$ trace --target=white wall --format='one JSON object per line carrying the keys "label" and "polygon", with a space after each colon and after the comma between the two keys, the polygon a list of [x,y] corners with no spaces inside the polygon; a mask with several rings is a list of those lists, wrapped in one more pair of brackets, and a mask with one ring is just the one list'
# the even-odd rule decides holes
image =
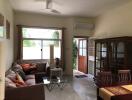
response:
{"label": "white wall", "polygon": [[132,6],[132,2],[128,2],[130,3],[125,4],[114,9],[112,9],[109,11],[98,17],[97,16],[96,24],[96,28],[94,33],[94,37],[99,38],[111,37],[124,36],[132,36],[132,10],[131,12]]}
{"label": "white wall", "polygon": [[[4,96],[4,86],[5,88],[4,84],[5,80],[4,82],[5,75],[5,71],[11,66],[13,59],[13,26],[14,28],[13,23],[13,12],[11,7],[8,1],[9,0],[0,0],[0,12],[4,17],[5,19],[9,19],[8,20],[10,23],[11,28],[10,29],[10,40],[5,38],[5,36],[2,40],[0,37],[0,77],[2,77],[2,82],[0,82],[0,100],[3,100]],[[6,20],[4,21],[6,22]],[[5,35],[5,32],[4,33]]]}
{"label": "white wall", "polygon": [[0,42],[0,56],[1,54],[0,59],[0,76],[2,80],[2,82],[0,82],[0,100],[3,100],[4,96],[4,88],[5,80],[4,82],[5,78],[5,71],[6,67],[5,69],[6,65],[6,57],[5,59],[6,51],[5,50],[6,46],[5,48],[6,42],[5,44],[2,40],[2,42]]}

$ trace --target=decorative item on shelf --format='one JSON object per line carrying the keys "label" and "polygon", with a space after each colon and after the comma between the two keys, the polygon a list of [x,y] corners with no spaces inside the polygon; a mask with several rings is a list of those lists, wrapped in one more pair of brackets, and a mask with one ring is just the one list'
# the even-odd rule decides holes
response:
{"label": "decorative item on shelf", "polygon": [[0,15],[0,38],[3,38],[4,36],[4,17],[1,13]]}
{"label": "decorative item on shelf", "polygon": [[6,20],[6,38],[9,39],[10,39],[10,24],[8,20]]}
{"label": "decorative item on shelf", "polygon": [[60,68],[61,67],[60,63],[60,59],[59,58],[55,58],[55,62],[56,68]]}

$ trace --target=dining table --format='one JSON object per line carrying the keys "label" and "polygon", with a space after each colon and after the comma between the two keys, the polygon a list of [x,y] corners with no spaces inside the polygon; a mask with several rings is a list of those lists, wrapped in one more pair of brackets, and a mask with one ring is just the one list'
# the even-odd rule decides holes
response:
{"label": "dining table", "polygon": [[98,96],[102,99],[100,100],[132,100],[132,84],[128,84],[130,85],[121,85],[115,86],[105,87],[99,88]]}

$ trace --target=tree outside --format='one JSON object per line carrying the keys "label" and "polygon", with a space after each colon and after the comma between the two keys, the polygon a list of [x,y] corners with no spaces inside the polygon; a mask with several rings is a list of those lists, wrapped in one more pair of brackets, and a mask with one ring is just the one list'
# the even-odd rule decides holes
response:
{"label": "tree outside", "polygon": [[72,58],[72,68],[75,69],[76,69],[76,64],[77,54],[78,50],[76,41],[74,39],[73,41],[73,45]]}

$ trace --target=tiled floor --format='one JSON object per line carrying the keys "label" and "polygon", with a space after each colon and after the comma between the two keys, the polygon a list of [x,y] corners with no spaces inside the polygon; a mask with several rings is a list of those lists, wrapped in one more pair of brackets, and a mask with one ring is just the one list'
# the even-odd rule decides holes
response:
{"label": "tiled floor", "polygon": [[82,78],[78,78],[74,77],[73,80],[73,87],[74,89],[78,94],[81,98],[83,100],[96,100],[96,87],[93,81],[93,79],[89,74],[88,77]]}
{"label": "tiled floor", "polygon": [[[53,100],[51,99],[58,100],[96,100],[96,86],[94,84],[93,79],[90,74],[89,76],[88,74],[88,77],[82,78],[77,78],[73,76],[74,77],[68,76],[66,76],[67,79],[69,83],[67,84],[69,85],[67,88],[67,86],[61,91],[58,89],[54,89],[53,91],[49,92],[47,91],[45,95],[47,95],[46,98],[46,100]],[[68,90],[69,87],[73,89],[69,90],[71,89]]]}

